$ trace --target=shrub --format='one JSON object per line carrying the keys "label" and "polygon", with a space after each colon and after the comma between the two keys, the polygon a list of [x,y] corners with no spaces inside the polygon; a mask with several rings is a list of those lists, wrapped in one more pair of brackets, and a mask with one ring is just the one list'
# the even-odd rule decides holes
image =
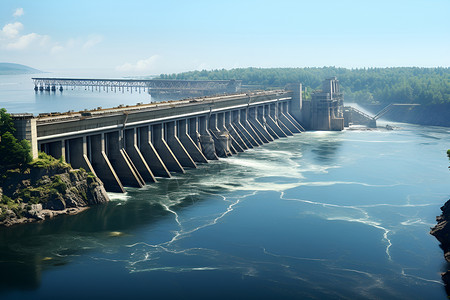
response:
{"label": "shrub", "polygon": [[67,185],[64,183],[59,175],[55,175],[52,183],[51,188],[57,190],[59,193],[64,194],[67,188]]}

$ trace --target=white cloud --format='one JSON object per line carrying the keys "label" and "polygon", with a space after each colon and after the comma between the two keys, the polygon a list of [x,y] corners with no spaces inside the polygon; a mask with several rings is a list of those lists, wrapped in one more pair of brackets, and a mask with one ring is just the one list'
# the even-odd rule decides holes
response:
{"label": "white cloud", "polygon": [[87,38],[89,39],[85,42],[84,43],[82,47],[85,50],[89,49],[91,48],[103,41],[103,37],[99,35],[91,35]]}
{"label": "white cloud", "polygon": [[125,63],[121,65],[116,67],[116,70],[121,71],[128,72],[132,71],[136,72],[148,71],[152,71],[156,63],[160,58],[160,56],[158,55],[154,55],[146,59],[140,60],[133,64],[134,63]]}
{"label": "white cloud", "polygon": [[0,38],[3,37],[10,39],[11,38],[15,38],[23,28],[23,24],[19,22],[14,22],[16,23],[11,23],[7,24],[2,28]]}
{"label": "white cloud", "polygon": [[20,33],[24,27],[22,23],[18,22],[10,23],[3,26],[2,30],[0,32],[0,47],[9,50],[22,50],[27,48],[36,43],[36,44],[40,46],[44,46],[48,44],[50,40],[50,37],[45,35],[40,35],[36,33],[31,33],[23,35]]}
{"label": "white cloud", "polygon": [[41,45],[45,44],[44,38],[45,39],[47,39],[43,36],[39,35],[35,33],[29,33],[31,34],[24,35],[13,41],[12,41],[6,45],[6,49],[13,50],[22,50],[28,48],[33,42],[37,41]]}
{"label": "white cloud", "polygon": [[65,47],[58,45],[56,45],[51,48],[51,53],[53,54],[57,54],[63,52],[64,48]]}
{"label": "white cloud", "polygon": [[23,15],[24,13],[24,12],[23,8],[17,8],[13,15],[15,17],[19,17]]}

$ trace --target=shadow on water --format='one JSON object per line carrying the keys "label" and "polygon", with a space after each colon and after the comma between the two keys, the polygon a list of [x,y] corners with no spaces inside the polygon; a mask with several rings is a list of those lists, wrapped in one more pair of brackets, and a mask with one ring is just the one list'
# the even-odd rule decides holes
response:
{"label": "shadow on water", "polygon": [[342,134],[339,132],[334,133],[330,133],[326,136],[316,136],[314,141],[304,145],[304,150],[310,150],[314,154],[313,159],[317,162],[321,164],[325,163],[326,164],[330,164],[336,161],[340,147],[342,146],[343,141],[338,137]]}
{"label": "shadow on water", "polygon": [[[106,204],[94,206],[80,214],[69,216],[59,216],[43,222],[18,225],[8,228],[0,227],[0,294],[17,290],[35,290],[40,287],[42,272],[49,269],[66,265],[72,262],[78,257],[100,249],[106,249],[118,243],[117,238],[129,232],[133,232],[143,227],[155,226],[159,222],[173,217],[172,212],[167,209],[179,211],[201,201],[209,200],[217,194],[227,192],[226,188],[199,184],[200,177],[204,177],[201,170],[191,170],[189,174],[185,174],[180,178],[162,179],[156,184],[149,185],[142,189],[129,189],[126,196],[127,200],[114,200]],[[221,172],[223,165],[217,164],[203,169],[208,173],[215,172]]]}

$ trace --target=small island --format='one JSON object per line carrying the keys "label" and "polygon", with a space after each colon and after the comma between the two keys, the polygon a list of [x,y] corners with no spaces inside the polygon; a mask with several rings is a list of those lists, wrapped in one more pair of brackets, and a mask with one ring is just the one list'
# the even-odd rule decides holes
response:
{"label": "small island", "polygon": [[62,159],[58,159],[41,152],[36,159],[31,158],[29,142],[25,140],[19,141],[14,136],[15,128],[10,116],[5,109],[0,109],[0,225],[9,226],[16,224],[33,222],[63,214],[75,214],[84,210],[89,206],[109,201],[109,198],[101,181],[94,174],[83,169],[74,169]]}
{"label": "small island", "polygon": [[0,75],[15,75],[28,74],[32,74],[43,73],[43,71],[27,66],[21,64],[9,63],[0,63]]}

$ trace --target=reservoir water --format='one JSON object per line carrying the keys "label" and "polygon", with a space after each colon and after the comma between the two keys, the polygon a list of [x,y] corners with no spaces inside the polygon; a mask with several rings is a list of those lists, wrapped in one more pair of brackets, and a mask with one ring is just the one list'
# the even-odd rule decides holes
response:
{"label": "reservoir water", "polygon": [[[450,176],[446,151],[450,146],[450,128],[388,123],[396,126],[394,130],[345,130],[341,132],[308,132],[274,142],[232,157],[208,163],[140,189],[128,188],[126,194],[110,194],[112,200],[109,204],[93,207],[77,216],[64,216],[40,223],[0,229],[0,299],[78,299],[83,298],[120,299],[366,299],[446,299],[439,273],[448,269],[437,241],[429,234],[442,205],[450,196]],[[13,79],[2,77],[0,81],[0,107],[6,107],[9,112],[21,112],[25,108],[34,113],[59,110],[49,109],[57,105],[62,111],[82,109],[77,97],[92,105],[105,107],[137,102],[126,94],[108,100],[106,93],[96,94],[94,101],[87,92],[81,97],[74,91],[55,96],[35,95],[32,86],[11,91],[5,81]],[[98,100],[106,104],[100,105],[93,102]]]}

